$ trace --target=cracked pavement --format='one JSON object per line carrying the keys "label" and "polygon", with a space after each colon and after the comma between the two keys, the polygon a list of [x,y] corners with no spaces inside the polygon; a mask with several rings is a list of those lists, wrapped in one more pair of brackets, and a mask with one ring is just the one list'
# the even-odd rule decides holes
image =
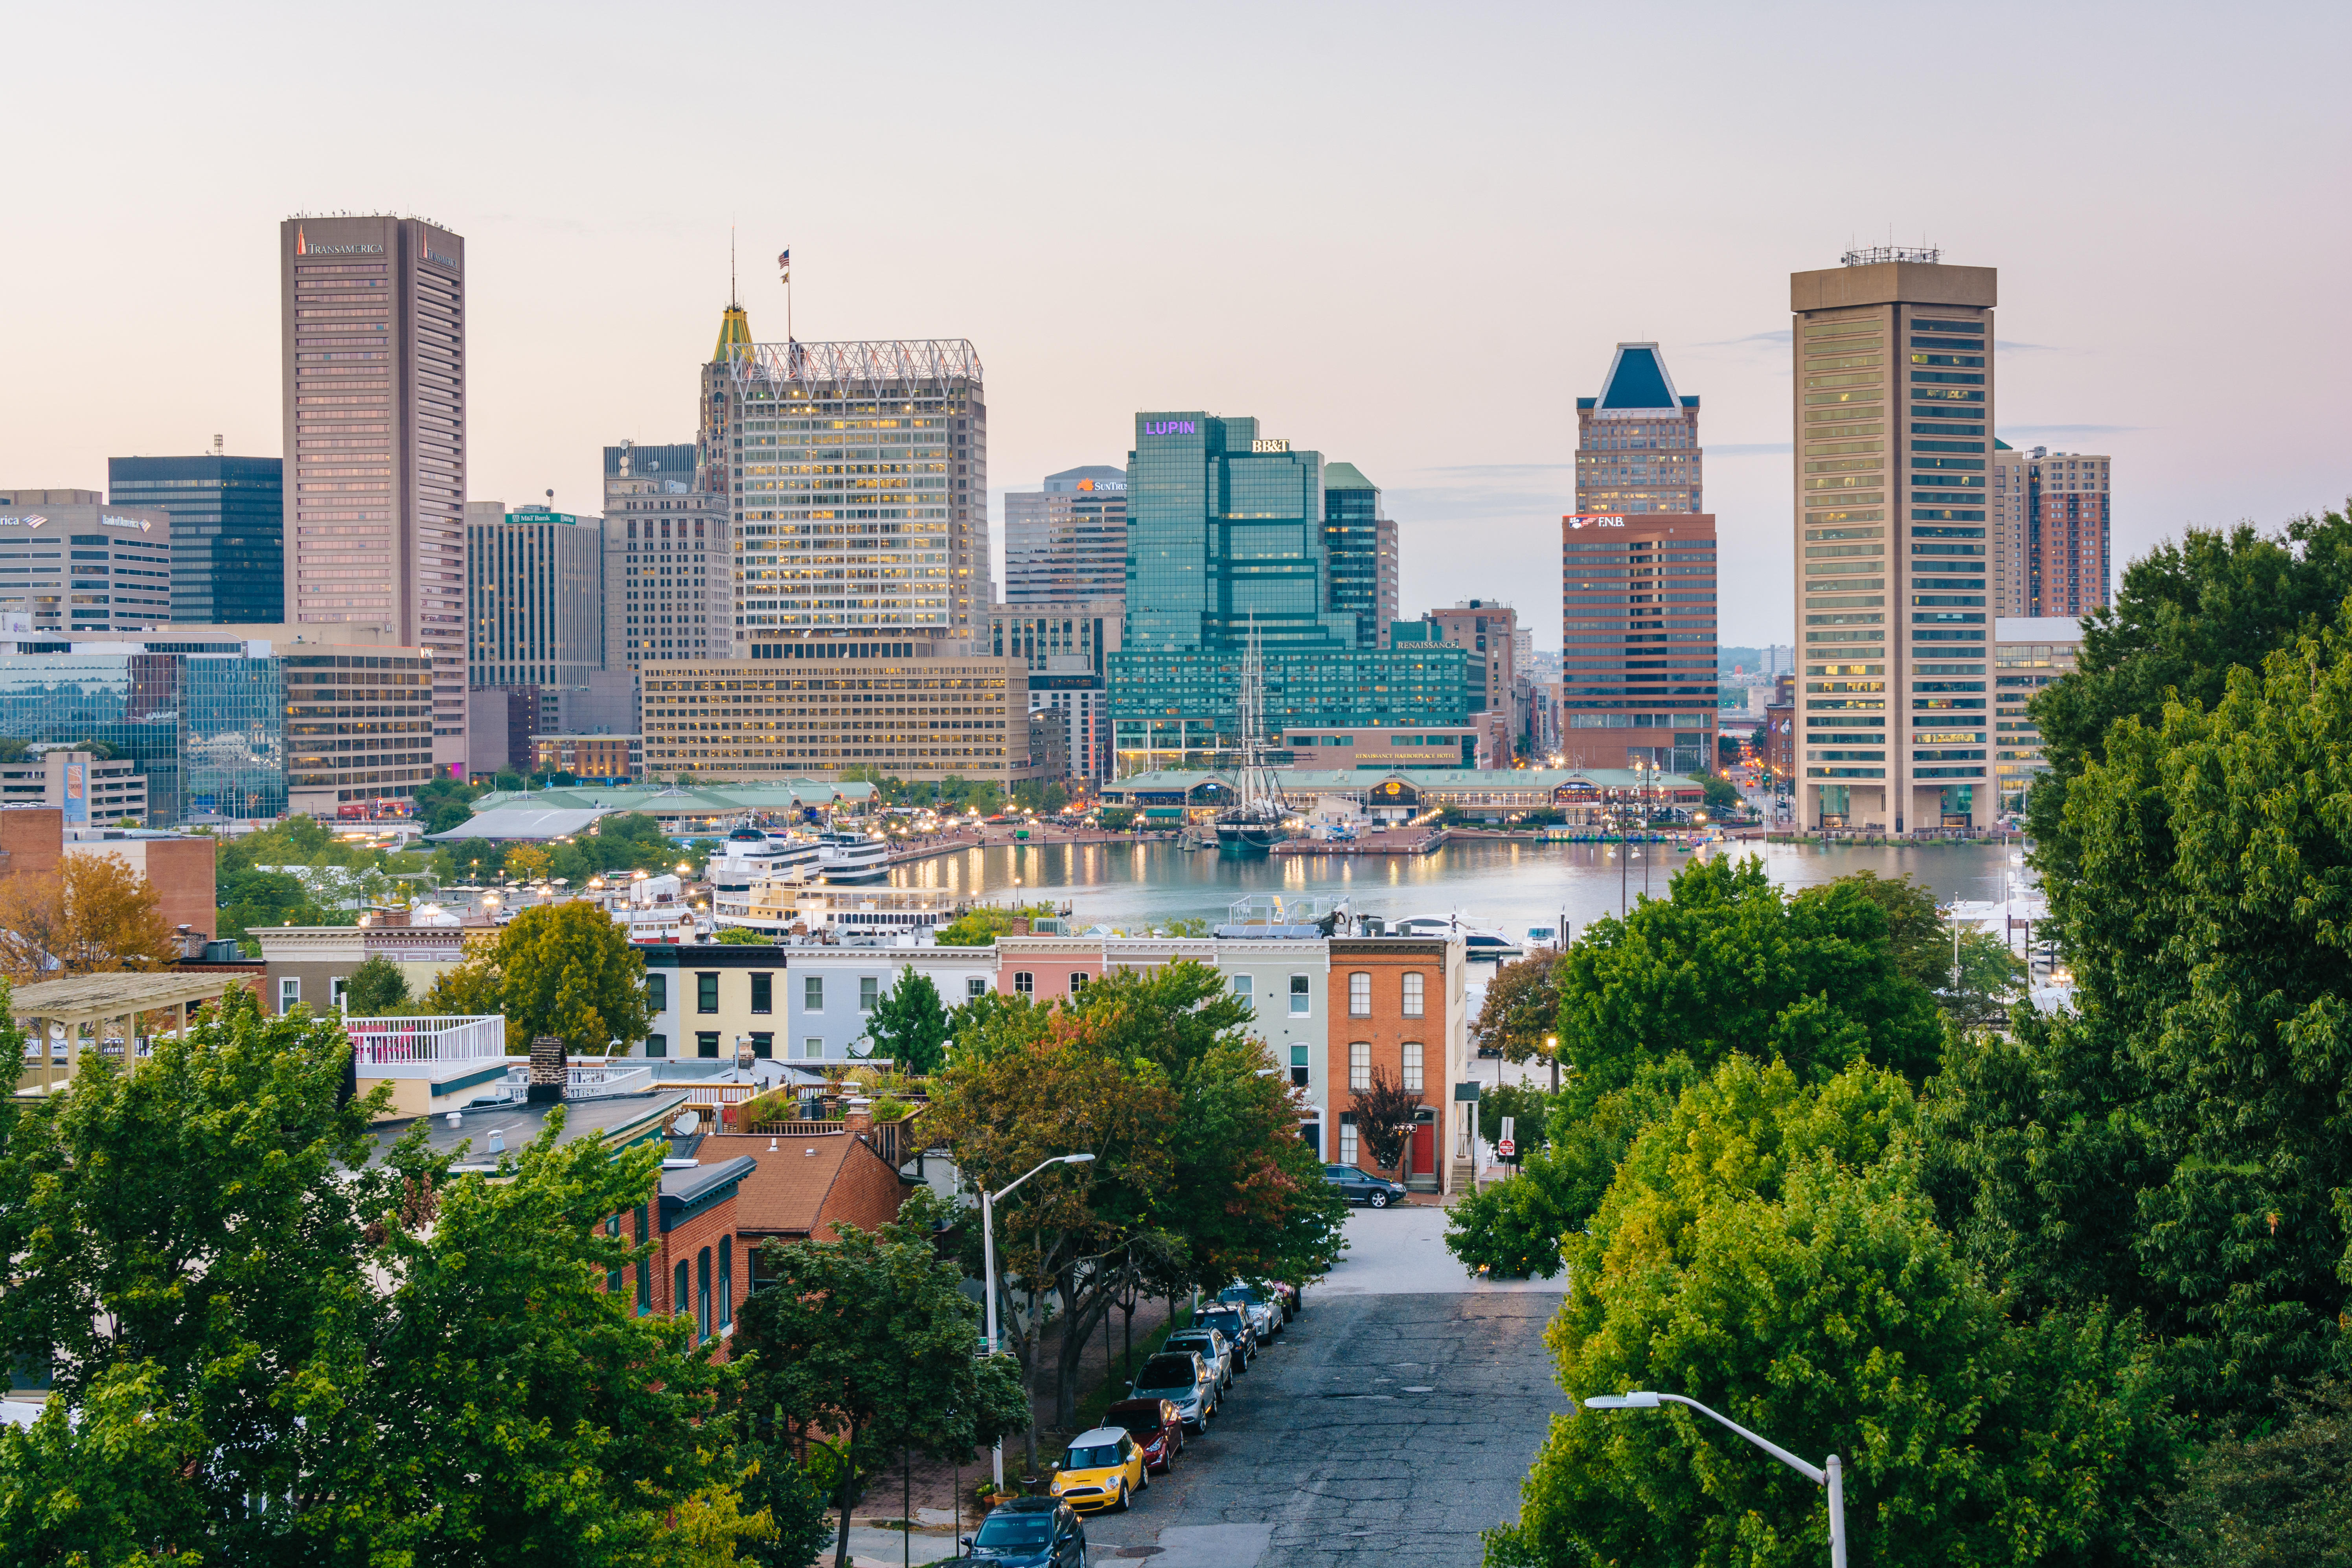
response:
{"label": "cracked pavement", "polygon": [[1351,1250],[1325,1289],[1308,1291],[1307,1307],[1239,1381],[1210,1433],[1191,1439],[1171,1471],[1156,1478],[1127,1514],[1090,1517],[1086,1529],[1095,1563],[1145,1559],[1162,1568],[1318,1568],[1373,1562],[1475,1568],[1483,1556],[1479,1531],[1517,1516],[1519,1486],[1555,1413],[1567,1410],[1540,1337],[1561,1296],[1551,1280],[1489,1287],[1468,1279],[1439,1242],[1442,1211],[1412,1209],[1351,1215]]}

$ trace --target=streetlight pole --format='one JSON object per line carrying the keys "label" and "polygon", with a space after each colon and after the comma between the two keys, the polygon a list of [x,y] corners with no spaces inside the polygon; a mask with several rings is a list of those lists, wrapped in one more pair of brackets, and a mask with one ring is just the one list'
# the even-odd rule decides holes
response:
{"label": "streetlight pole", "polygon": [[[1097,1157],[1089,1152],[1047,1159],[992,1195],[984,1187],[982,1192],[987,1331],[991,1356],[998,1353],[999,1311],[992,1231],[993,1207],[1023,1184],[1044,1170],[1056,1164],[1090,1163]],[[995,1441],[992,1451],[992,1474],[999,1492],[1004,1483],[1001,1436]]]}
{"label": "streetlight pole", "polygon": [[1818,1468],[1696,1401],[1677,1394],[1640,1391],[1616,1395],[1590,1396],[1583,1403],[1593,1409],[1654,1409],[1664,1403],[1679,1404],[1697,1411],[1743,1437],[1828,1491],[1831,1568],[1846,1568],[1846,1545],[1841,1460],[1834,1453],[1828,1456],[1824,1465]]}

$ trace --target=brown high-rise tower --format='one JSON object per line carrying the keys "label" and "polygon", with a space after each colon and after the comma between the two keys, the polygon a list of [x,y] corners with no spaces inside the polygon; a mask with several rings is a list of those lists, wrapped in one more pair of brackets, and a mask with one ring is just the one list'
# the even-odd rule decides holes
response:
{"label": "brown high-rise tower", "polygon": [[464,766],[467,671],[465,553],[466,426],[464,240],[422,219],[378,216],[288,218],[280,226],[285,481],[285,617],[298,626],[348,622],[384,627],[397,643],[432,650],[431,747],[404,752],[388,776],[351,782],[382,795],[405,795],[435,773]]}

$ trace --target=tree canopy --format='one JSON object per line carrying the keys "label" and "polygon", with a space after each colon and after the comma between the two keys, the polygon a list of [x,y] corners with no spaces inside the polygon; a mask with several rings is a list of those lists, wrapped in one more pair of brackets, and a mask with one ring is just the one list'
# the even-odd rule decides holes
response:
{"label": "tree canopy", "polygon": [[176,932],[160,912],[155,894],[146,878],[116,854],[67,854],[54,874],[21,872],[0,881],[0,972],[16,983],[92,973],[164,969],[181,957]]}
{"label": "tree canopy", "polygon": [[614,1039],[627,1045],[644,1037],[651,1021],[644,987],[644,958],[616,922],[593,900],[572,900],[523,910],[500,931],[496,943],[441,974],[426,1002],[427,1011],[455,1015],[499,1012],[507,1017],[509,1049],[527,1049],[531,1039],[547,1035],[561,1037],[574,1054],[604,1054]]}
{"label": "tree canopy", "polygon": [[867,1030],[874,1055],[890,1058],[901,1072],[927,1076],[935,1072],[943,1065],[950,1029],[947,1013],[933,980],[907,964],[891,990],[879,999],[868,1020]]}

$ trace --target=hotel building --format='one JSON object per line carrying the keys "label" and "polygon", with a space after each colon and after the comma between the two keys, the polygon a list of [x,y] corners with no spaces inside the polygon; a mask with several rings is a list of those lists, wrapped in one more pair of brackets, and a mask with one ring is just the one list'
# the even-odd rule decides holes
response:
{"label": "hotel building", "polygon": [[961,340],[754,344],[733,310],[706,379],[703,481],[730,498],[733,526],[733,640],[736,655],[773,639],[817,637],[977,645],[984,637],[992,595],[986,492],[986,418],[982,366],[972,344]]}
{"label": "hotel building", "polygon": [[1048,475],[1040,491],[1006,493],[1006,603],[1015,605],[1082,601],[1124,595],[1127,550],[1127,481],[1124,468],[1095,464]]}
{"label": "hotel building", "polygon": [[432,661],[430,753],[422,765],[383,781],[383,795],[405,795],[436,772],[463,767],[466,754],[467,621],[464,521],[467,448],[464,239],[422,219],[372,216],[288,218],[280,226],[285,481],[283,597],[288,621],[304,626],[352,623],[382,628],[399,645],[425,648]]}
{"label": "hotel building", "polygon": [[1797,618],[1801,633],[1797,815],[1802,827],[1906,833],[1987,827],[1998,809],[1988,765],[1989,489],[1993,429],[1995,268],[1944,266],[1934,250],[1877,249],[1848,253],[1840,268],[1793,274]]}

